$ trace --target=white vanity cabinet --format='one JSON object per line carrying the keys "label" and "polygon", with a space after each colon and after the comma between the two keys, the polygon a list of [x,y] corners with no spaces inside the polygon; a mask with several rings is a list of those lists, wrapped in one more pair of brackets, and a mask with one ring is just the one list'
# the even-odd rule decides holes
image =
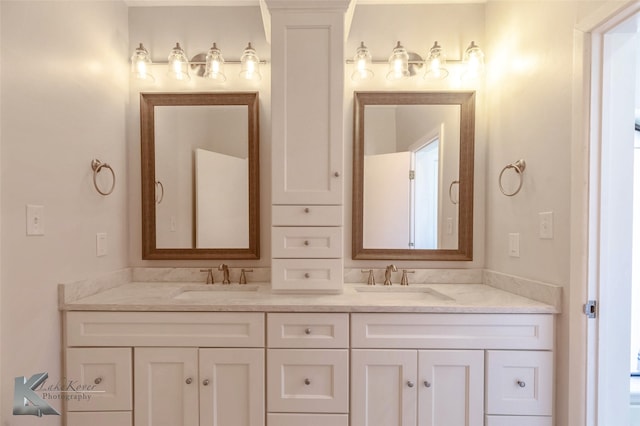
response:
{"label": "white vanity cabinet", "polygon": [[298,426],[321,425],[348,426],[349,398],[349,314],[311,313],[268,313],[267,321],[267,426]]}
{"label": "white vanity cabinet", "polygon": [[272,288],[277,291],[340,292],[343,282],[342,230],[343,224],[343,102],[345,13],[350,2],[346,0],[326,2],[311,2],[303,0],[265,0],[270,16],[271,39],[272,159]]}
{"label": "white vanity cabinet", "polygon": [[553,374],[553,319],[551,315],[441,314],[352,314],[351,321],[352,356],[351,367],[351,426],[399,426],[412,425],[483,426],[514,426],[518,425],[547,426],[552,424]]}
{"label": "white vanity cabinet", "polygon": [[85,385],[100,382],[102,393],[89,404],[82,401],[67,405],[67,426],[91,425],[186,426],[211,425],[264,426],[265,410],[265,338],[263,313],[121,312],[66,312],[65,317],[65,334],[67,347],[65,359],[65,376]]}

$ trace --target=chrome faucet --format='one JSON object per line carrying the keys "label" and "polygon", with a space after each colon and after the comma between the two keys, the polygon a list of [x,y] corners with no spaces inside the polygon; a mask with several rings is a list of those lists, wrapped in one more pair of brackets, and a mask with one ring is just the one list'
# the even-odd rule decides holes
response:
{"label": "chrome faucet", "polygon": [[222,284],[230,284],[229,271],[228,266],[225,264],[220,264],[218,268],[218,270],[223,272],[223,279]]}
{"label": "chrome faucet", "polygon": [[211,268],[207,268],[209,269],[201,269],[200,272],[207,272],[206,284],[214,284],[213,272]]}
{"label": "chrome faucet", "polygon": [[391,278],[391,273],[393,272],[397,272],[397,267],[393,264],[386,266],[385,273],[385,277],[383,285],[387,285],[388,286],[392,285]]}

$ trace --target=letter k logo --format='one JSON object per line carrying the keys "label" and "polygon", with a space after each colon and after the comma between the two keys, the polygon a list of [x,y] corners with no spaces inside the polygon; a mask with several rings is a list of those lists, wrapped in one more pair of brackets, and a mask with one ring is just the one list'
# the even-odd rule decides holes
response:
{"label": "letter k logo", "polygon": [[[15,378],[14,395],[14,400],[13,415],[32,415],[40,417],[43,415],[59,415],[59,413],[39,396],[34,391],[39,386],[48,378],[48,373],[39,373],[31,376],[28,382],[24,376]],[[31,405],[28,404],[30,401]]]}

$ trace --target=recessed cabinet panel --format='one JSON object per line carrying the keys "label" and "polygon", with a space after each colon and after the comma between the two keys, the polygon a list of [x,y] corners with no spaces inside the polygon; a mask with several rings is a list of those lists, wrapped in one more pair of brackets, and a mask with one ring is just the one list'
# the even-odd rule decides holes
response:
{"label": "recessed cabinet panel", "polygon": [[341,290],[343,277],[343,263],[342,259],[272,259],[272,291],[317,291],[322,292],[333,291],[337,292]]}
{"label": "recessed cabinet panel", "polygon": [[486,416],[486,426],[553,426],[552,417],[548,416]]}
{"label": "recessed cabinet panel", "polygon": [[320,205],[303,205],[289,206],[280,205],[276,206],[272,206],[272,226],[342,226],[342,209],[340,206]]}
{"label": "recessed cabinet panel", "polygon": [[272,256],[275,258],[342,258],[342,227],[272,227]]}
{"label": "recessed cabinet panel", "polygon": [[349,344],[349,314],[309,313],[269,313],[267,320],[267,345],[271,348],[347,348]]}
{"label": "recessed cabinet panel", "polygon": [[267,363],[268,367],[267,395],[268,393],[268,412],[285,412],[348,413],[348,393],[349,385],[348,381],[349,361],[348,350],[272,349],[268,351]]}
{"label": "recessed cabinet panel", "polygon": [[486,410],[487,414],[550,416],[552,412],[553,390],[553,353],[549,351],[487,351],[487,405]]}
{"label": "recessed cabinet panel", "polygon": [[306,413],[302,414],[286,413],[269,413],[267,416],[267,426],[348,426],[348,420],[349,416],[346,414],[312,414]]}
{"label": "recessed cabinet panel", "polygon": [[66,354],[66,376],[69,381],[89,391],[86,395],[89,399],[70,399],[67,403],[67,410],[72,411],[126,411],[132,409],[132,352],[130,348],[69,348]]}

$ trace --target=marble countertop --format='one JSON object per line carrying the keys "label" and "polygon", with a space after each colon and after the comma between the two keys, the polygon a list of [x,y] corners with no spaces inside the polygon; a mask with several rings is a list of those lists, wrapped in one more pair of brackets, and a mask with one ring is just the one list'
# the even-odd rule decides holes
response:
{"label": "marble countertop", "polygon": [[558,309],[552,305],[540,302],[484,284],[413,284],[407,287],[396,285],[386,287],[381,285],[371,286],[364,284],[345,284],[343,294],[289,294],[272,292],[269,283],[253,283],[243,286],[236,284],[229,285],[176,282],[131,282],[71,301],[61,297],[60,309],[67,311],[186,311],[329,312],[397,312],[444,313],[532,313],[539,314],[558,313]]}

